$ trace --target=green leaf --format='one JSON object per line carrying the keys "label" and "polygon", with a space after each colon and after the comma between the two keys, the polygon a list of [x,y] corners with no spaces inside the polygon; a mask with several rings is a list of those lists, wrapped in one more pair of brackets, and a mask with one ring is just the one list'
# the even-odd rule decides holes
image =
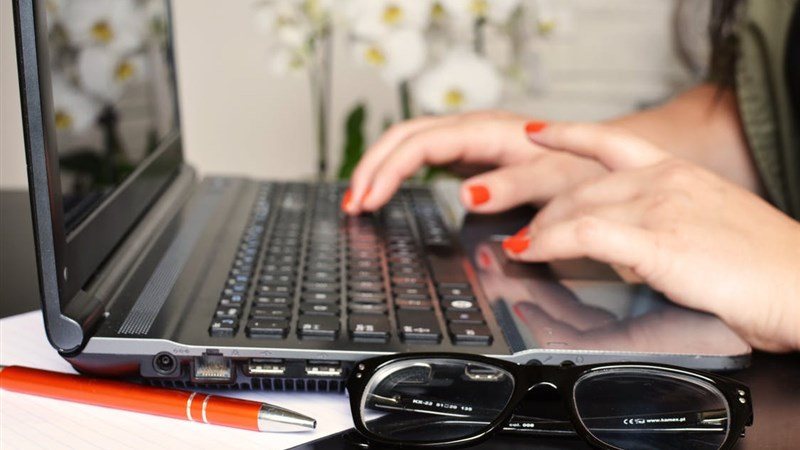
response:
{"label": "green leaf", "polygon": [[338,172],[338,180],[346,180],[350,178],[361,157],[365,150],[365,138],[364,127],[367,115],[366,105],[362,102],[357,104],[348,115],[345,124],[345,140],[342,159]]}

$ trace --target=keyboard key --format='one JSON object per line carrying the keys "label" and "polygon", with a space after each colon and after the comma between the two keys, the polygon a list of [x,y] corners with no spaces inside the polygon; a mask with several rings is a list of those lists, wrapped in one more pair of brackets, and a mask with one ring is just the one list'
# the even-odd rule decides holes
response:
{"label": "keyboard key", "polygon": [[433,308],[430,300],[416,299],[399,298],[395,300],[395,304],[396,308],[401,309],[426,310],[430,310]]}
{"label": "keyboard key", "polygon": [[288,333],[289,325],[288,321],[284,319],[252,319],[248,321],[245,329],[247,336],[251,338],[275,338],[280,339],[285,338]]}
{"label": "keyboard key", "polygon": [[323,293],[336,293],[340,291],[340,287],[339,283],[327,282],[309,281],[303,282],[303,287],[304,291],[308,292]]}
{"label": "keyboard key", "polygon": [[449,330],[452,340],[458,345],[490,345],[492,341],[492,336],[490,331],[487,326],[478,324],[450,323]]}
{"label": "keyboard key", "polygon": [[395,296],[404,296],[408,298],[414,298],[425,299],[429,298],[428,292],[428,288],[404,287],[395,287],[393,290]]}
{"label": "keyboard key", "polygon": [[339,282],[339,273],[336,271],[330,270],[332,271],[310,271],[306,273],[305,278],[306,280],[314,282],[318,281],[325,282]]}
{"label": "keyboard key", "polygon": [[272,297],[264,296],[258,296],[254,301],[254,306],[287,306],[293,304],[293,298],[286,296],[276,296]]}
{"label": "keyboard key", "polygon": [[340,295],[337,293],[315,292],[306,292],[301,297],[304,302],[313,303],[338,303],[340,300]]}
{"label": "keyboard key", "polygon": [[238,325],[238,321],[234,319],[228,318],[222,319],[214,319],[211,324],[209,330],[211,336],[216,337],[233,337],[237,331]]}
{"label": "keyboard key", "polygon": [[451,299],[447,299],[442,301],[442,307],[446,310],[469,311],[478,311],[478,305],[475,300]]}
{"label": "keyboard key", "polygon": [[348,297],[351,302],[368,303],[384,303],[386,300],[386,296],[384,293],[366,292],[350,292]]}
{"label": "keyboard key", "polygon": [[420,341],[423,343],[437,343],[441,338],[441,334],[436,317],[432,311],[404,310],[397,310],[397,318],[400,335],[404,341]]}
{"label": "keyboard key", "polygon": [[352,259],[348,261],[348,267],[352,270],[357,270],[368,269],[379,268],[380,266],[379,262],[370,260],[360,259]]}
{"label": "keyboard key", "polygon": [[371,270],[364,270],[348,271],[348,279],[354,281],[379,281],[383,280],[382,273],[379,269],[375,269]]}
{"label": "keyboard key", "polygon": [[293,290],[290,286],[279,284],[273,284],[263,284],[259,286],[256,292],[260,295],[265,296],[287,296],[291,295]]}
{"label": "keyboard key", "polygon": [[424,274],[424,270],[411,267],[401,267],[397,268],[390,268],[390,272],[393,277],[399,276],[406,277],[422,277]]}
{"label": "keyboard key", "polygon": [[348,319],[349,331],[353,339],[357,341],[377,342],[381,342],[385,343],[388,339],[390,331],[390,325],[387,317],[380,315],[353,315]]}
{"label": "keyboard key", "polygon": [[290,318],[292,314],[290,309],[288,306],[278,305],[279,306],[259,307],[255,307],[251,309],[250,314],[250,318],[265,319],[271,319],[282,318],[286,319]]}
{"label": "keyboard key", "polygon": [[298,321],[298,333],[301,338],[308,339],[315,339],[332,340],[336,338],[340,329],[340,322],[338,317],[314,316],[303,316]]}
{"label": "keyboard key", "polygon": [[227,307],[222,307],[218,308],[215,312],[214,317],[218,319],[238,319],[241,314],[241,308],[237,306],[231,306]]}
{"label": "keyboard key", "polygon": [[448,322],[459,323],[476,324],[480,324],[484,323],[484,319],[480,312],[476,311],[468,311],[450,310],[445,312],[445,316]]}
{"label": "keyboard key", "polygon": [[309,261],[307,265],[307,271],[339,271],[339,265],[338,261]]}
{"label": "keyboard key", "polygon": [[278,264],[265,264],[262,269],[262,274],[294,274],[294,265]]}
{"label": "keyboard key", "polygon": [[470,287],[463,288],[461,287],[439,287],[438,292],[441,297],[447,299],[465,299],[470,300],[474,299],[474,295]]}
{"label": "keyboard key", "polygon": [[354,291],[365,292],[383,292],[384,288],[384,284],[382,282],[370,281],[351,281],[349,284],[350,289]]}
{"label": "keyboard key", "polygon": [[292,286],[294,282],[294,277],[286,274],[266,274],[259,277],[259,282],[263,284],[267,284],[288,286]]}
{"label": "keyboard key", "polygon": [[334,304],[319,303],[317,304],[301,304],[300,309],[300,314],[311,315],[336,316],[340,315],[340,309],[338,305]]}
{"label": "keyboard key", "polygon": [[404,277],[392,277],[392,284],[398,287],[402,287],[421,288],[426,286],[426,277]]}
{"label": "keyboard key", "polygon": [[375,314],[382,315],[387,313],[387,306],[384,304],[360,303],[349,303],[348,308],[351,314]]}

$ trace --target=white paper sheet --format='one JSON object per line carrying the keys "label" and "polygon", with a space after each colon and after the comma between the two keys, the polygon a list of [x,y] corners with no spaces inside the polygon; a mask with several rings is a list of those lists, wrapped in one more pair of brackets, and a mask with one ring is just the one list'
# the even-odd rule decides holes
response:
{"label": "white paper sheet", "polygon": [[[186,448],[227,450],[236,449],[284,449],[353,427],[348,401],[344,394],[328,393],[244,392],[224,391],[219,394],[275,404],[317,418],[317,427],[315,431],[297,433],[261,433],[158,417],[8,392],[0,391],[0,449],[59,449],[63,448],[92,449]],[[59,356],[46,340],[41,313],[37,311],[0,320],[0,365],[17,365],[63,372],[75,373],[71,366]]]}

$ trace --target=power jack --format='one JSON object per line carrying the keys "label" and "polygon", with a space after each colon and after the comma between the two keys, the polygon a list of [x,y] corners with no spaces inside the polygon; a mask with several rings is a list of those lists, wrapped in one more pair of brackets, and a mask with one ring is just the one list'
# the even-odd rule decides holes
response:
{"label": "power jack", "polygon": [[178,366],[178,363],[176,358],[172,355],[168,353],[159,353],[154,357],[153,364],[155,371],[162,375],[169,375],[174,373]]}

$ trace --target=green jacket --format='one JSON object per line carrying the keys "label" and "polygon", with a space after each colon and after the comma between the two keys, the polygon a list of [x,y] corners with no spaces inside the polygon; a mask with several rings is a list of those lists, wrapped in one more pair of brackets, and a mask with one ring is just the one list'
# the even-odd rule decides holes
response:
{"label": "green jacket", "polygon": [[748,0],[737,28],[739,48],[735,71],[735,82],[741,118],[746,138],[770,200],[778,207],[794,217],[800,220],[800,132],[797,117],[800,111],[794,111],[788,89],[786,70],[786,51],[790,24],[799,0]]}

